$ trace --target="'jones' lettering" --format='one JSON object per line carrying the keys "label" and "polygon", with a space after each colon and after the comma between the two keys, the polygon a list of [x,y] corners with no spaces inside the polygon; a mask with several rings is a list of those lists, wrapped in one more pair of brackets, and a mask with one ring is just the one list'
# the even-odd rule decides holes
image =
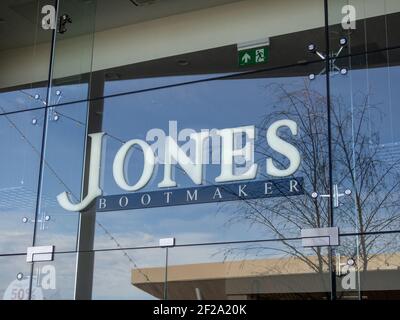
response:
{"label": "'jones' lettering", "polygon": [[[254,125],[241,127],[224,129],[217,131],[221,138],[221,174],[214,179],[216,183],[256,179],[258,165],[254,163],[254,149],[255,129]],[[146,186],[152,178],[156,161],[155,156],[149,144],[144,140],[134,139],[125,143],[117,152],[113,164],[113,176],[116,183],[121,189],[131,192],[139,190]],[[163,179],[157,186],[161,188],[178,186],[172,176],[173,160],[181,167],[194,184],[199,185],[203,183],[203,172],[204,144],[210,133],[204,132],[192,133],[190,137],[195,145],[195,158],[194,162],[190,159],[173,138],[168,136],[165,145],[165,159]],[[287,119],[274,122],[268,129],[266,135],[267,142],[272,149],[288,159],[289,163],[287,168],[278,168],[271,158],[266,159],[266,173],[271,176],[278,177],[283,177],[291,175],[297,171],[300,165],[300,154],[296,147],[279,137],[278,130],[286,126],[295,137],[298,133],[297,123]],[[81,202],[74,204],[66,192],[61,193],[57,197],[60,206],[69,211],[83,211],[98,197],[102,195],[102,191],[100,187],[100,174],[103,132],[90,134],[91,143],[88,189],[87,194]],[[144,159],[142,174],[136,183],[130,184],[128,179],[127,164],[135,146],[139,147],[142,151]],[[241,169],[245,168],[245,171],[238,174],[235,162],[235,157],[241,157],[245,162]],[[244,145],[238,149],[235,145],[235,135],[246,136]],[[141,199],[142,205],[149,205],[152,199],[148,194]],[[197,201],[197,194],[187,194],[187,201]],[[244,184],[240,190],[240,197],[247,197]],[[123,207],[127,205],[127,199],[123,198],[119,206]],[[214,198],[221,198],[221,193],[216,191]],[[165,195],[168,203],[171,195],[168,191]],[[265,194],[270,192],[269,187],[265,185]],[[297,186],[292,184],[291,188],[296,190]],[[106,207],[106,202],[100,205]]]}

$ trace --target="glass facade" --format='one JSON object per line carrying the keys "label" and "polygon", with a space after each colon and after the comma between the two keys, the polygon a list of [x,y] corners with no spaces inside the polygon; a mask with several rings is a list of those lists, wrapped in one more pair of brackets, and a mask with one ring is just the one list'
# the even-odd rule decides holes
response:
{"label": "glass facade", "polygon": [[[350,299],[400,299],[400,138],[398,102],[400,98],[400,2],[396,0],[134,0],[97,0],[7,1],[0,3],[0,142],[2,150],[0,166],[0,297],[8,300],[45,299]],[[140,188],[121,188],[121,180],[116,179],[117,154],[134,139],[145,140],[160,160]],[[171,137],[186,156],[193,156],[193,136],[201,131],[208,134],[204,147],[201,183],[196,183],[193,171],[180,162],[172,164],[172,178],[176,185],[166,183],[167,162],[164,143]],[[123,180],[131,187],[144,177],[148,158],[142,146],[123,159]],[[229,140],[220,133],[227,128],[243,128],[232,135],[232,175],[239,177],[256,168],[253,177],[220,181]],[[72,211],[60,203],[60,193],[75,207],[93,194],[93,167],[99,171],[98,187],[101,191],[90,204]],[[29,250],[52,245],[51,259],[39,252],[29,261]],[[230,195],[232,183],[240,183],[238,194]],[[250,191],[257,193],[262,185],[262,196],[249,196]],[[171,239],[175,242],[167,246],[159,243]],[[184,191],[183,201],[173,196]],[[316,234],[337,231],[337,235]],[[94,138],[103,133],[99,144]]]}

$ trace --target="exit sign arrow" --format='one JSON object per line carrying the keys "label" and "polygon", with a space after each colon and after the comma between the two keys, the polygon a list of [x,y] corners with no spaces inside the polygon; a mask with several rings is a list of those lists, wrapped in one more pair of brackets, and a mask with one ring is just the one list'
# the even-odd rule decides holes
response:
{"label": "exit sign arrow", "polygon": [[244,64],[246,64],[251,60],[251,56],[246,52],[243,56],[242,59],[241,59]]}

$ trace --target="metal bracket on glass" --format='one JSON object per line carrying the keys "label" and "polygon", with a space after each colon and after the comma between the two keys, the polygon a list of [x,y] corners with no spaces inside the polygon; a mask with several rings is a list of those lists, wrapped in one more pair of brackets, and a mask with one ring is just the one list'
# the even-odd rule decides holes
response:
{"label": "metal bracket on glass", "polygon": [[[345,47],[347,46],[348,42],[347,38],[344,37],[339,40],[340,46],[339,50],[335,53],[331,53],[329,56],[330,60],[329,62],[330,66],[330,72],[334,75],[339,74],[346,75],[349,71],[345,68],[340,68],[336,65],[336,61],[337,59],[340,55]],[[307,48],[309,52],[318,56],[322,61],[326,61],[328,54],[320,52],[315,44],[309,44]],[[314,75],[316,74],[310,74],[309,77],[310,80],[314,80],[316,76]],[[321,75],[326,73],[326,67],[318,74]]]}
{"label": "metal bracket on glass", "polygon": [[28,263],[37,262],[48,261],[52,261],[53,259],[55,246],[53,245],[49,245],[51,246],[42,246],[28,247],[27,250],[27,256],[26,260]]}
{"label": "metal bracket on glass", "polygon": [[[47,106],[47,101],[40,96],[40,94],[31,94],[26,92],[22,90],[19,91],[23,94],[34,100],[39,101],[44,105],[42,106]],[[58,105],[63,97],[63,94],[61,90],[56,90],[55,93],[55,99],[51,99],[49,103],[50,106],[53,105]],[[54,109],[54,107],[50,107],[49,117],[50,122],[51,121],[58,121],[59,117],[59,116]],[[36,125],[37,121],[33,121],[32,124]]]}
{"label": "metal bracket on glass", "polygon": [[305,247],[311,247],[334,246],[339,246],[339,229],[336,227],[331,227],[329,228],[323,228],[303,229],[301,230],[302,246]]}
{"label": "metal bracket on glass", "polygon": [[175,238],[164,238],[159,240],[159,246],[162,247],[171,247],[175,246]]}
{"label": "metal bracket on glass", "polygon": [[47,213],[43,212],[42,211],[41,218],[37,219],[32,219],[27,217],[23,217],[22,220],[23,223],[38,223],[40,228],[40,230],[45,230],[47,226],[47,225],[51,220],[51,216],[46,214]]}
{"label": "metal bracket on glass", "polygon": [[[336,185],[333,185],[333,205],[335,208],[339,207],[340,203],[339,204],[339,199],[344,196],[350,196],[352,192],[350,189],[347,189],[343,192],[345,193],[339,193],[338,185],[334,184]],[[323,194],[321,195],[316,192],[314,192],[310,195],[313,199],[317,199],[318,197],[325,198],[330,198],[330,194]]]}

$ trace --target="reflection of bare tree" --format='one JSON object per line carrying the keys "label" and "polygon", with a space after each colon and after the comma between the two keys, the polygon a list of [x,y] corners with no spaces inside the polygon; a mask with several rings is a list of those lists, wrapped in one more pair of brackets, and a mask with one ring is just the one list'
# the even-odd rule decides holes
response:
{"label": "reflection of bare tree", "polygon": [[[339,226],[342,232],[360,233],[356,244],[353,237],[342,237],[340,251],[350,257],[359,256],[360,270],[367,270],[369,261],[384,250],[389,251],[396,243],[391,236],[373,233],[389,229],[398,229],[400,220],[400,200],[398,192],[394,192],[400,185],[399,160],[389,162],[381,157],[382,150],[379,139],[379,129],[373,125],[379,121],[375,117],[380,111],[369,104],[368,95],[361,94],[348,104],[343,98],[333,97],[331,110],[333,181],[343,190],[348,188],[352,190],[352,197],[340,199],[340,206],[334,209],[335,224]],[[318,273],[327,269],[327,258],[320,248],[312,248],[313,253],[306,255],[298,242],[284,240],[291,237],[298,237],[302,228],[316,228],[328,226],[328,200],[324,198],[312,199],[310,192],[329,193],[329,164],[326,96],[314,90],[307,84],[294,90],[282,85],[276,84],[267,88],[279,96],[271,113],[259,125],[256,152],[261,160],[259,165],[263,167],[266,157],[272,157],[277,165],[285,166],[287,160],[268,149],[265,130],[271,122],[281,119],[290,119],[297,122],[299,129],[299,135],[295,137],[288,135],[284,137],[299,150],[302,157],[302,164],[295,176],[304,178],[305,196],[253,200],[241,205],[229,223],[236,222],[254,224],[265,227],[267,236],[282,240],[279,250],[302,261]],[[313,255],[318,259],[309,259]]]}

